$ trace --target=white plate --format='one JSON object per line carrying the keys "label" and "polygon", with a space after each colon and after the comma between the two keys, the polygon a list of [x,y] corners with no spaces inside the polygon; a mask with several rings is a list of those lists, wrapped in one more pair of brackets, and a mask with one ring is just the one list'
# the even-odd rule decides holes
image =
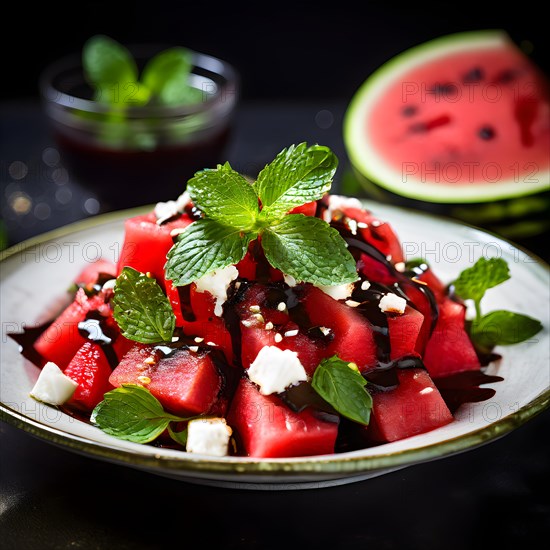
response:
{"label": "white plate", "polygon": [[0,362],[0,418],[44,440],[82,454],[190,482],[253,489],[285,489],[322,487],[359,481],[417,463],[440,458],[476,447],[506,434],[549,406],[550,401],[549,316],[549,269],[545,262],[492,235],[451,221],[375,203],[364,205],[392,224],[400,237],[407,257],[425,257],[443,281],[448,282],[482,255],[489,257],[500,255],[508,262],[512,278],[488,293],[482,304],[485,311],[499,308],[524,313],[539,319],[545,328],[529,342],[500,349],[503,359],[498,367],[493,366],[486,372],[504,377],[504,381],[486,386],[496,389],[494,397],[488,401],[463,405],[457,412],[455,422],[430,432],[385,445],[341,454],[287,459],[255,459],[243,457],[214,458],[125,442],[109,436],[98,429],[30,398],[28,394],[38,375],[38,368],[22,358],[14,341],[7,337],[8,332],[18,331],[40,319],[59,295],[63,295],[73,276],[87,263],[101,256],[116,260],[123,235],[124,219],[144,210],[129,210],[87,219],[13,247],[4,253],[1,268],[1,320],[3,329]]}

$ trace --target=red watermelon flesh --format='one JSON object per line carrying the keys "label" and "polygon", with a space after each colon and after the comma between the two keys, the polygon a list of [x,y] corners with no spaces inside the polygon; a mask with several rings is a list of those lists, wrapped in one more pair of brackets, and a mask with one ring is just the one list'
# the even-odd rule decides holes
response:
{"label": "red watermelon flesh", "polygon": [[359,223],[357,231],[366,242],[374,246],[387,257],[393,263],[403,262],[404,258],[401,244],[395,232],[389,223],[377,217],[368,210],[350,207],[343,208],[344,215]]}
{"label": "red watermelon flesh", "polygon": [[304,296],[303,303],[312,325],[322,326],[331,329],[334,334],[334,339],[329,345],[327,351],[328,357],[335,354],[345,361],[354,362],[361,372],[367,372],[377,364],[377,347],[371,325],[368,320],[353,308],[331,297],[315,286],[306,285],[306,292]]}
{"label": "red watermelon flesh", "polygon": [[87,340],[79,349],[65,369],[64,374],[79,384],[72,397],[67,404],[90,413],[96,405],[102,400],[105,393],[113,389],[113,387],[109,381],[112,370],[107,358],[102,348],[99,344]]}
{"label": "red watermelon flesh", "polygon": [[174,243],[174,238],[171,234],[172,231],[184,228],[190,224],[192,220],[185,214],[174,220],[158,225],[154,212],[129,218],[125,222],[125,234],[119,260],[117,264],[117,272],[120,273],[124,267],[131,267],[142,273],[150,272],[164,288],[164,268],[166,261],[166,255]]}
{"label": "red watermelon flesh", "polygon": [[465,318],[466,310],[465,306],[447,297],[439,305],[439,317],[433,333],[427,344],[424,356],[424,364],[433,379],[463,371],[480,369],[480,363],[472,343],[465,329]]}
{"label": "red watermelon flesh", "polygon": [[527,56],[511,42],[501,40],[482,39],[476,49],[450,51],[403,71],[383,92],[371,107],[364,131],[373,148],[394,171],[401,174],[404,191],[410,181],[451,186],[467,186],[474,183],[495,184],[514,181],[518,184],[547,171],[550,163],[550,95],[547,81]]}
{"label": "red watermelon flesh", "polygon": [[418,355],[416,349],[418,340],[424,320],[424,315],[410,306],[406,306],[404,314],[398,315],[387,314],[387,319],[390,341],[390,356],[391,360],[395,360],[405,356],[411,356]]}
{"label": "red watermelon flesh", "polygon": [[85,320],[87,314],[91,311],[96,311],[106,318],[111,316],[109,305],[105,303],[103,293],[88,298],[82,288],[77,291],[73,301],[36,340],[34,347],[47,361],[51,361],[58,365],[62,370],[67,366],[80,347],[88,340],[79,333],[78,324]]}
{"label": "red watermelon flesh", "polygon": [[371,420],[367,430],[369,437],[376,442],[390,442],[427,432],[447,424],[454,420],[452,415],[429,375],[424,369],[411,368],[407,369],[398,369],[399,385],[394,389],[373,394],[373,408],[371,414]]}
{"label": "red watermelon flesh", "polygon": [[238,316],[241,321],[240,327],[241,337],[241,361],[243,368],[247,369],[264,346],[275,346],[283,350],[288,349],[296,352],[308,375],[312,375],[321,360],[327,356],[327,347],[320,341],[309,337],[291,318],[287,309],[280,311],[277,307],[281,294],[282,286],[273,286],[256,283],[252,285],[244,291],[242,298],[235,306]]}
{"label": "red watermelon flesh", "polygon": [[74,280],[75,283],[83,286],[94,285],[97,281],[99,274],[105,274],[110,275],[115,279],[117,272],[117,267],[115,263],[109,260],[103,258],[88,264],[77,274]]}
{"label": "red watermelon flesh", "polygon": [[154,349],[154,345],[136,344],[126,354],[112,373],[108,381],[117,388],[123,384],[137,384],[146,387],[160,402],[167,410],[175,414],[184,416],[208,413],[216,403],[222,384],[221,376],[212,359],[207,352],[200,350],[196,353],[184,348],[178,349],[168,356]]}
{"label": "red watermelon flesh", "polygon": [[[244,377],[239,383],[228,414],[228,423],[236,433],[245,455],[257,458],[274,458],[319,455],[333,453],[338,431],[338,423],[319,418],[308,408],[296,414],[276,396],[263,396],[254,384]],[[336,420],[336,416],[330,418]]]}

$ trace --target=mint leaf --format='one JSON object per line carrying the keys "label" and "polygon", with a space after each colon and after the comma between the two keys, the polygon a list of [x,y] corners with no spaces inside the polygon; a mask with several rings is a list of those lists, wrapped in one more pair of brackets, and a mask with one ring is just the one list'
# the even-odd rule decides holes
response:
{"label": "mint leaf", "polygon": [[123,334],[128,339],[143,343],[157,343],[165,341],[170,341],[175,327],[175,316],[169,301],[154,278],[150,278],[130,267],[125,267],[117,278],[112,301],[114,308],[113,315]]}
{"label": "mint leaf", "polygon": [[233,227],[227,226],[209,218],[205,218],[196,221],[191,224],[178,236],[178,240],[168,253],[166,268],[166,278],[172,280],[175,286],[184,286],[217,269],[221,269],[239,262],[246,254],[250,240],[253,236]]}
{"label": "mint leaf", "polygon": [[338,159],[328,147],[317,145],[307,147],[306,143],[302,143],[297,146],[293,145],[282,150],[273,161],[260,172],[254,187],[262,203],[262,217],[273,219],[279,218],[294,207],[322,198],[330,189],[333,177],[338,165]]}
{"label": "mint leaf", "polygon": [[251,227],[255,221],[259,211],[258,198],[253,188],[242,175],[232,169],[228,162],[223,165],[218,165],[217,169],[207,169],[199,172],[187,182],[187,189],[194,204],[210,218],[234,227],[245,230]]}
{"label": "mint leaf", "polygon": [[168,427],[168,431],[171,438],[178,443],[185,447],[187,442],[188,432],[187,428],[179,432],[175,432],[169,424]]}
{"label": "mint leaf", "polygon": [[368,426],[370,419],[370,412],[372,408],[372,398],[365,388],[367,382],[361,374],[336,355],[322,361],[315,371],[312,380],[312,386],[322,398],[333,406],[336,411],[353,421],[363,424]]}
{"label": "mint leaf", "polygon": [[104,35],[95,35],[86,41],[83,47],[82,60],[85,77],[96,91],[96,100],[106,103],[116,102],[121,90],[118,90],[118,94],[111,89],[115,86],[138,86],[138,71],[137,66],[130,52],[123,46],[114,40]]}
{"label": "mint leaf", "polygon": [[478,321],[473,322],[471,328],[471,336],[475,344],[482,349],[491,349],[497,345],[513,345],[528,340],[538,333],[542,328],[542,324],[537,320],[525,315],[503,310],[495,310],[485,315]]}
{"label": "mint leaf", "polygon": [[190,86],[189,80],[192,67],[192,55],[190,51],[181,47],[173,47],[160,52],[147,62],[143,70],[141,79],[143,83],[151,92],[158,103],[166,105],[178,105],[201,102],[202,92]]}
{"label": "mint leaf", "polygon": [[472,267],[464,270],[454,282],[455,293],[464,300],[471,299],[475,302],[479,303],[487,290],[504,282],[510,278],[508,266],[505,260],[501,258],[496,258],[486,259],[482,256]]}
{"label": "mint leaf", "polygon": [[91,415],[91,422],[108,434],[124,440],[145,444],[151,442],[166,429],[171,421],[182,421],[186,419],[165,412],[159,401],[146,389],[140,386],[131,384],[127,384],[106,393],[103,399],[94,409]]}
{"label": "mint leaf", "polygon": [[335,285],[353,282],[358,279],[355,260],[348,250],[345,242],[337,230],[332,227],[321,219],[300,214],[291,214],[285,216],[279,223],[265,228],[261,234],[262,244],[266,257],[270,263],[284,273],[293,277],[298,281],[304,281],[324,285]]}

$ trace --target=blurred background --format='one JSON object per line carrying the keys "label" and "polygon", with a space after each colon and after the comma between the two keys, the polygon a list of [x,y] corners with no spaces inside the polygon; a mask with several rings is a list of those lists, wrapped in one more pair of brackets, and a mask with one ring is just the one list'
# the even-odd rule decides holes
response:
{"label": "blurred background", "polygon": [[[401,6],[386,2],[362,2],[360,13],[355,2],[339,1],[330,6],[306,2],[249,4],[171,3],[128,2],[116,3],[83,1],[79,2],[40,3],[30,11],[23,3],[12,3],[3,10],[3,75],[0,95],[2,211],[0,223],[3,247],[75,220],[116,208],[87,188],[83,188],[65,166],[39,103],[38,77],[47,65],[64,56],[81,52],[84,42],[94,34],[105,34],[124,44],[149,43],[184,46],[229,61],[240,74],[240,95],[234,130],[223,160],[229,160],[235,169],[253,176],[285,146],[300,141],[316,142],[331,146],[341,161],[332,190],[360,194],[362,189],[344,186],[349,164],[342,137],[342,119],[353,94],[372,71],[397,54],[417,44],[449,33],[480,29],[505,29],[546,73],[550,73],[549,38],[544,17],[536,17],[534,4],[494,4],[467,2],[445,4],[434,2],[412,3]],[[527,247],[536,242],[526,239]]]}
{"label": "blurred background", "polygon": [[329,6],[311,2],[216,3],[202,2],[90,2],[42,2],[30,11],[23,3],[13,3],[3,10],[3,85],[0,92],[3,99],[18,99],[38,96],[37,76],[45,65],[68,53],[80,51],[85,40],[93,34],[104,33],[124,43],[155,42],[184,45],[229,61],[238,68],[242,76],[243,100],[287,100],[348,99],[369,73],[396,54],[414,45],[447,33],[478,29],[503,28],[520,44],[530,43],[530,55],[548,71],[550,64],[550,41],[547,20],[537,15],[536,3],[472,2],[426,2],[406,3],[363,1],[359,11],[357,3],[343,0]]}

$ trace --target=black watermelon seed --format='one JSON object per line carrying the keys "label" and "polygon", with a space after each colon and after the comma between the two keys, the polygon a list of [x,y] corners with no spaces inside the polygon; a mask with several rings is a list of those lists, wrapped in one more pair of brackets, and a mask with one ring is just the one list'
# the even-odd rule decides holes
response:
{"label": "black watermelon seed", "polygon": [[411,106],[406,106],[402,108],[402,115],[406,117],[410,117],[414,116],[417,112],[418,110],[416,106],[410,105]]}
{"label": "black watermelon seed", "polygon": [[490,140],[494,138],[495,137],[495,133],[494,129],[490,126],[484,126],[479,130],[478,134],[481,139],[486,140]]}
{"label": "black watermelon seed", "polygon": [[483,80],[484,76],[483,70],[482,69],[478,67],[473,67],[469,72],[465,74],[463,78],[463,82],[466,83],[478,82],[482,80]]}

